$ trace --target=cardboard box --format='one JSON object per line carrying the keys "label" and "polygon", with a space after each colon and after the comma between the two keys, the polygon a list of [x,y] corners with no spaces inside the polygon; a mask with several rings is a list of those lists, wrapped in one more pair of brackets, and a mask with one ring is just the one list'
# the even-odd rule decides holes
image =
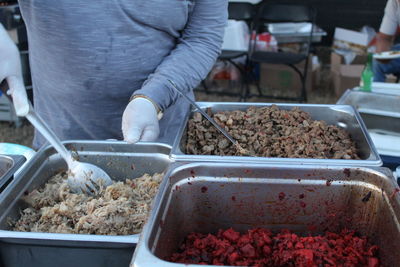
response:
{"label": "cardboard box", "polygon": [[[290,97],[295,97],[300,95],[301,89],[301,80],[299,75],[290,67],[286,65],[274,64],[266,64],[262,63],[264,64],[260,64],[260,86],[264,94],[268,95]],[[320,66],[313,66],[309,58],[309,62],[307,70],[306,91],[310,92],[316,88],[319,84],[320,70]],[[302,73],[304,71],[304,67],[305,61],[304,61],[296,65]]]}
{"label": "cardboard box", "polygon": [[[335,28],[333,49],[349,56],[348,63],[347,65],[343,56],[335,52],[331,52],[331,73],[333,88],[337,97],[341,96],[345,90],[359,86],[360,82],[361,74],[367,61],[367,49],[371,42],[374,36],[361,32],[354,31],[341,28]],[[352,57],[356,55],[354,59]]]}
{"label": "cardboard box", "polygon": [[359,85],[362,71],[363,71],[365,64],[367,60],[367,55],[359,55],[355,58],[351,64],[346,65],[342,56],[332,51],[331,56],[331,72],[333,88],[336,96],[338,97],[342,95],[347,89],[351,89]]}
{"label": "cardboard box", "polygon": [[331,71],[333,87],[335,92],[335,96],[340,97],[347,89],[351,89],[357,87],[358,85],[359,87],[361,74],[365,66],[361,65],[345,65],[340,68],[340,71],[334,71],[336,70]]}
{"label": "cardboard box", "polygon": [[371,40],[370,41],[370,36],[368,36],[368,34],[341,28],[335,28],[333,48],[335,49],[344,50],[349,50],[354,52],[358,54],[362,54],[366,53],[369,44]]}
{"label": "cardboard box", "polygon": [[343,56],[338,54],[334,52],[332,52],[331,55],[331,70],[335,70],[335,71],[339,72],[341,68],[341,66],[349,66],[360,65],[364,66],[366,64],[367,60],[367,55],[357,55],[351,63],[351,64],[346,65]]}

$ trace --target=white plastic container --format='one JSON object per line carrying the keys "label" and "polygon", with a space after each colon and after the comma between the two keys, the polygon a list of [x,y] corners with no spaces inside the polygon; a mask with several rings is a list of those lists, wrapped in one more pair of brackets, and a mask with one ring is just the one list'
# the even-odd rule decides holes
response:
{"label": "white plastic container", "polygon": [[244,52],[248,51],[249,42],[250,36],[249,29],[247,25],[244,21],[228,20],[228,21],[227,25],[225,29],[225,33],[222,46],[222,50],[242,51]]}
{"label": "white plastic container", "polygon": [[253,4],[257,4],[261,2],[263,0],[229,0],[229,2],[241,2]]}
{"label": "white plastic container", "polygon": [[293,23],[287,22],[283,22],[285,23],[271,23],[268,25],[268,29],[271,34],[281,34],[300,33],[309,33],[312,29],[312,24],[308,22]]}

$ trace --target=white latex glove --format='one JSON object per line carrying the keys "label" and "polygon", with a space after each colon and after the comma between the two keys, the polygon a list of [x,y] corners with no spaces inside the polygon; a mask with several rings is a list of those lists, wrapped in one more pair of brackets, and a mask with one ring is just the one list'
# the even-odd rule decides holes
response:
{"label": "white latex glove", "polygon": [[7,81],[10,89],[7,93],[11,95],[16,112],[17,116],[26,116],[29,111],[29,104],[22,76],[20,56],[18,49],[7,33],[3,26],[0,23],[0,84],[5,78]]}
{"label": "white latex glove", "polygon": [[159,124],[157,115],[157,111],[153,103],[147,99],[139,97],[131,101],[127,106],[123,114],[122,121],[122,128],[124,140],[129,143],[135,143],[139,141],[154,141],[158,138],[159,132]]}

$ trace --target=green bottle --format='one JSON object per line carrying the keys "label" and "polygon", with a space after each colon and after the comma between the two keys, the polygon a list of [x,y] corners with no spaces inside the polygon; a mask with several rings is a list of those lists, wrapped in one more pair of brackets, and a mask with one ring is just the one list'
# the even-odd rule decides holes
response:
{"label": "green bottle", "polygon": [[367,92],[371,92],[372,88],[373,76],[374,76],[372,66],[372,62],[373,58],[372,53],[368,53],[368,57],[366,65],[362,73],[361,78],[361,90]]}

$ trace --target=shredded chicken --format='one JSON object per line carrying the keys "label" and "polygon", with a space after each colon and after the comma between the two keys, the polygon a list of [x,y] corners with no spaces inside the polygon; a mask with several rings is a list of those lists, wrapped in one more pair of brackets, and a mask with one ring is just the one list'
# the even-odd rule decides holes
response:
{"label": "shredded chicken", "polygon": [[43,188],[38,189],[31,192],[22,199],[30,206],[21,211],[21,216],[19,220],[10,223],[14,231],[85,234],[108,235],[130,235],[140,233],[151,207],[152,201],[157,192],[162,178],[162,174],[156,174],[152,176],[146,174],[141,177],[132,180],[128,179],[124,182],[115,182],[106,188],[102,188],[97,196],[91,196],[84,194],[75,194],[70,192],[67,182],[67,176],[64,172],[56,175],[48,181]]}

